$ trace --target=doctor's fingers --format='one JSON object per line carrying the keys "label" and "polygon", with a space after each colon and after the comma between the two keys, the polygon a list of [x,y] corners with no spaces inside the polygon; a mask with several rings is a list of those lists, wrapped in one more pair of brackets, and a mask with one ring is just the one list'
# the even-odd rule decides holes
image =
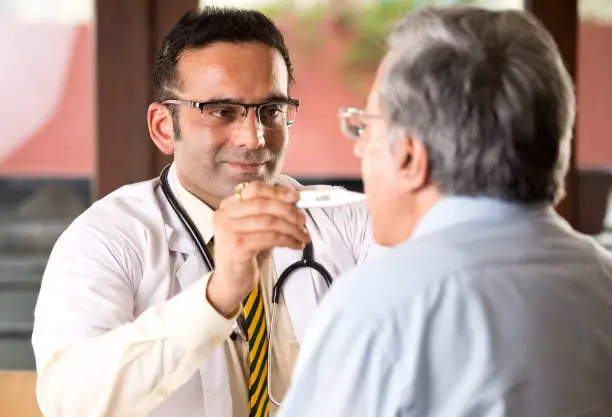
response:
{"label": "doctor's fingers", "polygon": [[244,234],[251,235],[252,239],[257,234],[263,234],[269,232],[275,233],[279,235],[283,235],[299,242],[306,243],[310,242],[310,236],[304,227],[301,225],[281,217],[264,214],[260,214],[247,217],[235,218],[230,218],[216,222],[215,229],[224,232],[229,232],[234,235],[240,235]]}
{"label": "doctor's fingers", "polygon": [[231,205],[241,202],[261,198],[266,198],[274,200],[283,201],[293,204],[298,200],[299,196],[298,192],[294,189],[286,186],[266,184],[260,181],[254,181],[246,183],[242,183],[236,186],[234,195],[222,201],[220,207]]}
{"label": "doctor's fingers", "polygon": [[255,198],[242,202],[239,204],[228,205],[218,210],[219,214],[233,219],[263,215],[269,215],[279,217],[303,227],[306,221],[306,217],[303,211],[291,203],[267,198]]}
{"label": "doctor's fingers", "polygon": [[[272,249],[275,247],[284,247],[302,251],[308,242],[301,239],[297,239],[291,235],[271,230],[267,230],[265,231],[258,231],[250,233],[240,233],[236,234],[231,238],[233,245],[243,251],[253,254],[255,254]],[[234,253],[233,259],[236,259],[235,251],[231,251]]]}

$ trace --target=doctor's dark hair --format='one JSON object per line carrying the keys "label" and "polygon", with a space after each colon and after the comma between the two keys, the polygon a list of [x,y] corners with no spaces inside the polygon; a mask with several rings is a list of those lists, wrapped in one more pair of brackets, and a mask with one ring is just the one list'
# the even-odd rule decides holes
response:
{"label": "doctor's dark hair", "polygon": [[389,53],[384,65],[379,92],[383,110],[392,129],[406,134],[423,143],[428,153],[431,180],[443,194],[451,195],[487,196],[525,203],[558,202],[564,194],[564,179],[568,168],[575,111],[575,96],[572,83],[553,38],[535,18],[526,12],[513,10],[496,11],[470,7],[428,8],[407,16],[399,21],[389,37]]}
{"label": "doctor's dark hair", "polygon": [[285,62],[291,84],[294,80],[293,75],[293,68],[282,33],[268,17],[258,11],[224,7],[224,8],[208,6],[196,11],[188,12],[177,22],[164,39],[160,50],[155,60],[153,78],[153,97],[155,101],[161,102],[170,98],[174,98],[170,90],[180,87],[180,82],[178,78],[176,68],[183,51],[202,48],[218,42],[238,43],[251,42],[260,42],[279,51]]}

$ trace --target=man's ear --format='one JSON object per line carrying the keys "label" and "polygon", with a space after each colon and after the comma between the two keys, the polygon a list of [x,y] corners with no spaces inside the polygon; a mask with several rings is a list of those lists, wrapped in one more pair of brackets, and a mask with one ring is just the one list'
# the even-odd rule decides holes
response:
{"label": "man's ear", "polygon": [[154,143],[161,152],[166,155],[172,155],[174,152],[174,133],[172,116],[168,108],[163,104],[155,102],[149,105],[147,116],[148,127],[151,138]]}
{"label": "man's ear", "polygon": [[427,185],[429,174],[429,163],[426,149],[422,142],[418,141],[407,135],[403,135],[395,140],[392,146],[393,158],[399,182],[406,191],[416,191]]}

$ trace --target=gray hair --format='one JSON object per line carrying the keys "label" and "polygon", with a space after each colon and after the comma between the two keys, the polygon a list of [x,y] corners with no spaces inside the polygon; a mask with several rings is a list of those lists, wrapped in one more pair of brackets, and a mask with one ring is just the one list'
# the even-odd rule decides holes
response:
{"label": "gray hair", "polygon": [[431,179],[444,194],[496,197],[525,203],[558,202],[564,195],[564,178],[568,168],[572,130],[575,114],[575,97],[571,79],[564,66],[556,45],[551,36],[535,18],[523,11],[495,11],[469,7],[455,7],[425,10],[406,16],[397,23],[388,40],[389,52],[384,64],[379,92],[382,108],[392,129],[397,128],[424,144],[428,153]]}

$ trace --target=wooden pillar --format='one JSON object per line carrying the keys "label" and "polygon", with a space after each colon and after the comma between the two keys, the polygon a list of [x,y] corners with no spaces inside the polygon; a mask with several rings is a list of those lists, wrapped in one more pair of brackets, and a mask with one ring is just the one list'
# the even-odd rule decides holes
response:
{"label": "wooden pillar", "polygon": [[97,118],[96,135],[96,173],[95,198],[101,197],[123,185],[157,176],[162,166],[170,161],[153,146],[149,136],[146,121],[146,110],[152,99],[152,73],[155,56],[165,35],[183,14],[198,7],[198,0],[95,0],[96,33],[96,114]]}
{"label": "wooden pillar", "polygon": [[[557,43],[565,63],[574,81],[576,81],[577,51],[578,6],[576,0],[525,0],[525,8],[533,13],[549,30]],[[575,227],[577,221],[578,207],[577,177],[575,153],[577,140],[575,129],[574,134],[571,163],[566,182],[567,192],[566,197],[558,206],[559,213]]]}

